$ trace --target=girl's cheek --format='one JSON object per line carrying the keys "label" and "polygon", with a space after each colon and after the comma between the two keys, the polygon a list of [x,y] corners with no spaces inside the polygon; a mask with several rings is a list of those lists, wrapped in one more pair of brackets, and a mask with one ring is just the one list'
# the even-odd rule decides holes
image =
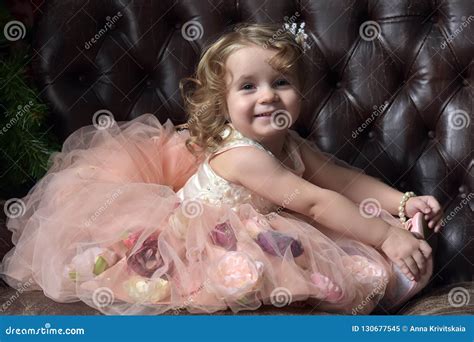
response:
{"label": "girl's cheek", "polygon": [[249,107],[251,102],[248,99],[244,98],[240,98],[239,100],[235,102],[236,106],[237,106],[242,109],[248,108]]}

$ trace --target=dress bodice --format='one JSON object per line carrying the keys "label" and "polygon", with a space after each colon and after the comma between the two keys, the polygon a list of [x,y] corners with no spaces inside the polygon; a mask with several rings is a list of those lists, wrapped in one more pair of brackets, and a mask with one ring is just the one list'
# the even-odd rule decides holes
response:
{"label": "dress bodice", "polygon": [[[248,203],[252,205],[256,211],[266,214],[276,210],[278,206],[243,186],[233,183],[218,175],[212,168],[209,163],[211,158],[230,149],[245,146],[252,146],[260,149],[268,153],[275,158],[274,154],[258,142],[243,136],[238,130],[229,128],[223,133],[223,137],[228,136],[223,145],[213,152],[209,153],[194,175],[189,178],[184,187],[179,190],[177,194],[181,200],[194,199],[198,199],[215,205],[224,204],[229,204],[234,210],[241,204]],[[289,130],[285,138],[284,148],[292,162],[293,168],[286,167],[292,172],[299,176],[303,175],[305,169],[295,137],[296,132]]]}

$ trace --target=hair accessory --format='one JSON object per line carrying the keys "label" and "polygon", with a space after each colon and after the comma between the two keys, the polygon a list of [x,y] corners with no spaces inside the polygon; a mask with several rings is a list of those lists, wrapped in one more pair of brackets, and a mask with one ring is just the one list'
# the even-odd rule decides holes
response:
{"label": "hair accessory", "polygon": [[414,192],[410,191],[411,192],[406,192],[404,193],[400,202],[399,211],[399,217],[401,222],[404,223],[407,221],[405,211],[405,206],[408,199],[412,197],[416,197],[416,195]]}
{"label": "hair accessory", "polygon": [[302,47],[303,51],[305,52],[310,49],[311,49],[311,47],[307,42],[308,35],[307,34],[304,29],[305,27],[305,22],[301,22],[299,26],[295,23],[290,24],[286,23],[284,24],[284,28],[288,31],[293,35],[296,42],[298,44]]}

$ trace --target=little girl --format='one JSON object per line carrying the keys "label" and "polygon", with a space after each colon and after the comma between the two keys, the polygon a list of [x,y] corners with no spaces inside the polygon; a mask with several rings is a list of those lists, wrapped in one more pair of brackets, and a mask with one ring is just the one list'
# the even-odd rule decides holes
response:
{"label": "little girl", "polygon": [[[23,206],[21,215],[9,215],[8,225],[16,247],[5,256],[1,271],[5,280],[14,288],[28,282],[28,289],[42,289],[48,297],[61,302],[82,301],[106,314],[158,314],[173,309],[186,309],[191,312],[208,313],[229,308],[234,311],[258,309],[263,303],[280,307],[303,301],[320,310],[349,314],[367,314],[377,308],[390,313],[426,286],[432,273],[431,248],[423,238],[426,226],[439,230],[442,211],[433,196],[416,196],[411,192],[403,194],[311,145],[289,128],[298,118],[305,88],[304,50],[307,46],[303,29],[296,34],[272,25],[242,25],[213,43],[203,54],[190,90],[182,87],[189,115],[188,130],[177,130],[169,120],[162,126],[152,114],[146,114],[129,122],[114,123],[104,130],[96,125],[80,128],[65,141],[62,152],[52,156],[53,165],[45,176],[19,204]],[[391,215],[399,214],[401,221]]]}

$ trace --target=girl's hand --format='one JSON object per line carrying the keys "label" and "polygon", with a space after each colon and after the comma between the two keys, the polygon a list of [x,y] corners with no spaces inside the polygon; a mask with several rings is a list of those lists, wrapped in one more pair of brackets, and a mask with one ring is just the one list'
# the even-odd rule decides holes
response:
{"label": "girl's hand", "polygon": [[424,240],[418,239],[410,232],[404,229],[393,226],[391,226],[387,237],[381,246],[381,249],[393,263],[395,263],[406,276],[411,280],[418,280],[420,275],[426,272],[426,260],[430,257],[432,250],[428,243]]}
{"label": "girl's hand", "polygon": [[428,227],[433,229],[434,226],[434,232],[438,232],[441,228],[441,219],[443,216],[443,211],[440,205],[436,199],[432,196],[418,196],[409,198],[406,203],[405,208],[406,216],[412,217],[418,212],[422,212],[426,221],[428,222]]}

